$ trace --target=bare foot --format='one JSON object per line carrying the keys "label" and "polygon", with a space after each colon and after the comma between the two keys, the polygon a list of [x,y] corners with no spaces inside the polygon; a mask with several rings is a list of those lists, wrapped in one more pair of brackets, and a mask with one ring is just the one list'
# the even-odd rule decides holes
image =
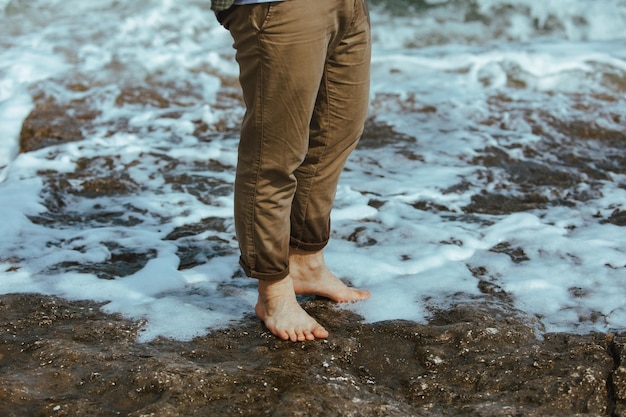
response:
{"label": "bare foot", "polygon": [[264,322],[266,327],[276,336],[284,340],[298,341],[313,340],[317,338],[328,338],[328,331],[307,314],[297,302],[292,277],[288,276],[278,281],[265,281],[259,280],[258,287],[259,296],[255,309],[256,315]]}
{"label": "bare foot", "polygon": [[290,273],[296,294],[311,294],[325,297],[337,302],[346,302],[362,300],[370,297],[370,292],[347,286],[329,270],[325,263],[322,251],[313,252],[309,252],[291,248],[289,256]]}

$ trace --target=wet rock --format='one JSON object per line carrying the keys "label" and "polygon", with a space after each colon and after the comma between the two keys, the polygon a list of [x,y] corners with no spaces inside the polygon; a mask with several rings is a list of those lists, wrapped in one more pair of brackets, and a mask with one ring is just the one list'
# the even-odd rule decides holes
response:
{"label": "wet rock", "polygon": [[126,88],[115,98],[115,105],[119,107],[126,105],[151,106],[162,109],[170,106],[170,101],[153,88],[149,88],[138,86],[139,87]]}
{"label": "wet rock", "polygon": [[153,249],[143,251],[139,251],[135,248],[125,247],[114,242],[103,242],[103,246],[108,249],[110,255],[104,262],[61,262],[45,271],[49,273],[61,273],[68,272],[91,273],[95,274],[98,278],[111,280],[125,277],[133,274],[144,268],[149,261],[157,257],[157,251]]}
{"label": "wet rock", "polygon": [[74,194],[78,194],[93,198],[104,195],[108,196],[121,195],[130,193],[132,190],[137,188],[137,184],[129,177],[122,175],[114,175],[104,178],[94,178],[83,181],[80,185],[80,189],[72,191]]}
{"label": "wet rock", "polygon": [[547,207],[548,200],[545,196],[533,193],[528,194],[522,197],[517,197],[485,192],[472,196],[471,203],[463,208],[464,213],[499,214],[505,214],[517,212],[522,212]]}
{"label": "wet rock", "polygon": [[228,241],[217,236],[212,236],[204,237],[203,234],[208,230],[219,232],[226,232],[226,227],[224,223],[224,219],[216,217],[211,217],[200,220],[200,222],[181,226],[176,228],[164,238],[168,240],[176,241],[177,248],[177,255],[180,260],[179,270],[189,269],[207,262],[212,258],[232,254],[234,250],[231,246]]}
{"label": "wet rock", "polygon": [[176,228],[165,237],[165,240],[176,240],[197,235],[207,230],[213,230],[222,232],[226,231],[226,227],[224,223],[224,219],[219,217],[208,217],[196,223],[180,226]]}
{"label": "wet rock", "polygon": [[435,312],[429,324],[400,321],[363,324],[357,315],[337,308],[326,300],[306,299],[303,306],[332,332],[328,340],[300,343],[283,342],[270,335],[258,321],[250,316],[231,328],[218,330],[188,342],[160,339],[145,344],[135,342],[143,324],[100,312],[100,304],[29,294],[0,296],[0,415],[9,417],[29,415],[92,416],[190,416],[194,415],[291,416],[575,416],[625,415],[626,393],[623,345],[619,339],[600,335],[547,334],[543,339],[537,337],[530,321],[506,309],[483,302],[460,304],[450,310]]}
{"label": "wet rock", "polygon": [[606,220],[601,221],[601,223],[610,223],[619,226],[626,226],[626,211],[625,211],[617,209],[612,212],[612,213],[610,217]]}
{"label": "wet rock", "polygon": [[518,247],[512,248],[510,242],[502,242],[490,249],[491,252],[498,253],[504,253],[508,255],[514,263],[519,263],[530,260],[529,259],[523,249],[524,248]]}
{"label": "wet rock", "polygon": [[378,121],[370,117],[366,122],[363,134],[358,145],[360,149],[377,149],[388,145],[397,146],[415,144],[416,140],[414,137],[398,132],[391,126],[382,122]]}
{"label": "wet rock", "polygon": [[624,342],[624,337],[613,337],[610,338],[610,350],[614,359],[614,369],[609,380],[609,392],[612,397],[610,399],[610,405],[613,409],[611,415],[621,417],[626,416],[626,345]]}
{"label": "wet rock", "polygon": [[68,107],[57,104],[53,102],[45,102],[36,106],[27,117],[23,123],[19,141],[20,152],[29,152],[49,146],[70,142],[82,140],[83,136],[81,130],[80,120],[71,116]]}
{"label": "wet rock", "polygon": [[577,171],[570,172],[564,169],[556,169],[545,164],[527,160],[517,160],[510,158],[508,154],[501,149],[490,146],[485,148],[482,154],[473,159],[473,163],[480,166],[491,167],[499,167],[504,169],[511,178],[511,180],[521,185],[534,186],[557,186],[563,188],[568,188],[581,181]]}
{"label": "wet rock", "polygon": [[449,211],[448,208],[442,205],[434,203],[430,201],[424,201],[420,200],[412,204],[413,207],[419,210],[437,212],[445,211]]}
{"label": "wet rock", "polygon": [[578,120],[559,120],[554,117],[549,117],[549,122],[557,131],[567,137],[572,138],[598,141],[603,142],[612,147],[618,147],[626,141],[626,134],[622,131],[618,131],[603,127],[600,123],[590,123],[586,121]]}
{"label": "wet rock", "polygon": [[208,178],[198,175],[181,174],[179,175],[166,177],[166,181],[171,184],[174,190],[188,193],[194,196],[204,203],[209,205],[213,203],[216,198],[232,194],[233,185],[225,180],[214,178]]}

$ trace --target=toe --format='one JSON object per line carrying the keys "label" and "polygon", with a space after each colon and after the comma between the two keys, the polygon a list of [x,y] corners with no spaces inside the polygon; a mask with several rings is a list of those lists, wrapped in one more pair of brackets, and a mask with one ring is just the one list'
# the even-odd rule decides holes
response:
{"label": "toe", "polygon": [[312,332],[315,338],[327,338],[329,334],[327,330],[323,327],[320,325],[318,325]]}
{"label": "toe", "polygon": [[296,333],[297,341],[305,341],[306,339],[305,333],[302,331],[298,330]]}
{"label": "toe", "polygon": [[294,331],[289,331],[288,334],[289,334],[289,338],[287,338],[293,342],[297,342],[299,337],[297,333]]}

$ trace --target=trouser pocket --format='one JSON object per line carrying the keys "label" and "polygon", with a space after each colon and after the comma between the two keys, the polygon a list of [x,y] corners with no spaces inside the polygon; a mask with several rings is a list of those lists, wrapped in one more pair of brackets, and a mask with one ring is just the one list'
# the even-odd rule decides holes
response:
{"label": "trouser pocket", "polygon": [[236,19],[234,15],[239,13],[247,16],[247,22],[257,31],[261,31],[263,27],[269,18],[270,12],[274,3],[270,2],[266,2],[262,3],[259,3],[247,5],[234,5],[227,9],[222,11],[216,12],[216,17],[219,23],[229,31],[234,20]]}
{"label": "trouser pocket", "polygon": [[226,22],[228,18],[232,13],[237,6],[233,5],[227,9],[215,12],[216,18],[219,23],[227,29],[228,29]]}

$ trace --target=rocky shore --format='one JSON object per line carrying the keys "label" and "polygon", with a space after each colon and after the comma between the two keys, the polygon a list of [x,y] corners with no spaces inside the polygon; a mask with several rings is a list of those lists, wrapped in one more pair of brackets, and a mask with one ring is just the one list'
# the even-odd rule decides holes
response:
{"label": "rocky shore", "polygon": [[[37,294],[10,294],[0,296],[0,415],[8,417],[39,416],[330,416],[626,416],[626,356],[624,334],[539,334],[536,319],[516,311],[507,293],[484,278],[489,272],[478,268],[472,271],[483,295],[443,311],[435,311],[426,325],[397,320],[365,325],[357,315],[338,308],[324,299],[303,299],[303,304],[331,333],[329,340],[301,343],[282,342],[269,334],[255,317],[244,317],[241,322],[187,342],[159,338],[147,343],[136,342],[142,324],[100,311],[101,305],[91,301],[73,301]],[[118,171],[112,176],[91,175],[90,168],[107,166],[111,161],[82,160],[73,173],[41,172],[46,184],[46,214],[30,220],[44,225],[91,221],[88,213],[76,213],[64,206],[64,195],[98,196],[131,193],[138,185]],[[97,114],[75,110],[70,118],[65,107],[41,99],[24,124],[20,145],[22,152],[82,138],[82,133]],[[494,148],[475,161],[478,165],[503,167],[521,183],[548,183],[569,188],[577,172],[552,171],[546,166],[510,160]],[[95,273],[103,279],[115,279],[141,269],[152,254],[119,250],[107,264],[62,264],[59,269]],[[468,213],[516,212],[560,202],[537,197],[530,186],[524,198],[506,199],[496,194],[480,194],[464,212]],[[362,146],[376,148],[397,133],[370,120]],[[593,178],[603,177],[602,167],[571,153],[568,162]],[[578,130],[589,141],[604,141],[608,150],[619,150],[624,138]],[[180,245],[181,269],[197,263],[196,247]],[[524,251],[504,243],[491,250],[509,255],[514,262],[524,262]],[[184,188],[190,192],[218,192],[226,184],[187,183]],[[623,152],[615,152],[608,169],[624,173]],[[624,227],[624,211],[617,210],[603,221]],[[119,99],[158,100],[148,94],[127,92]],[[195,232],[185,228],[168,237],[175,240]],[[417,209],[439,210],[426,204]],[[171,177],[170,181],[186,181],[190,179]]]}
{"label": "rocky shore", "polygon": [[603,334],[547,334],[538,339],[525,319],[501,306],[482,300],[437,313],[428,324],[394,321],[363,325],[354,314],[337,309],[326,300],[309,300],[303,305],[332,332],[329,340],[301,343],[277,341],[254,317],[246,318],[238,325],[186,342],[158,339],[146,344],[135,342],[140,323],[102,313],[94,302],[66,300],[34,294],[0,296],[0,415],[11,417],[36,416],[176,416],[213,415],[236,416],[626,416],[626,355],[623,335]]}

